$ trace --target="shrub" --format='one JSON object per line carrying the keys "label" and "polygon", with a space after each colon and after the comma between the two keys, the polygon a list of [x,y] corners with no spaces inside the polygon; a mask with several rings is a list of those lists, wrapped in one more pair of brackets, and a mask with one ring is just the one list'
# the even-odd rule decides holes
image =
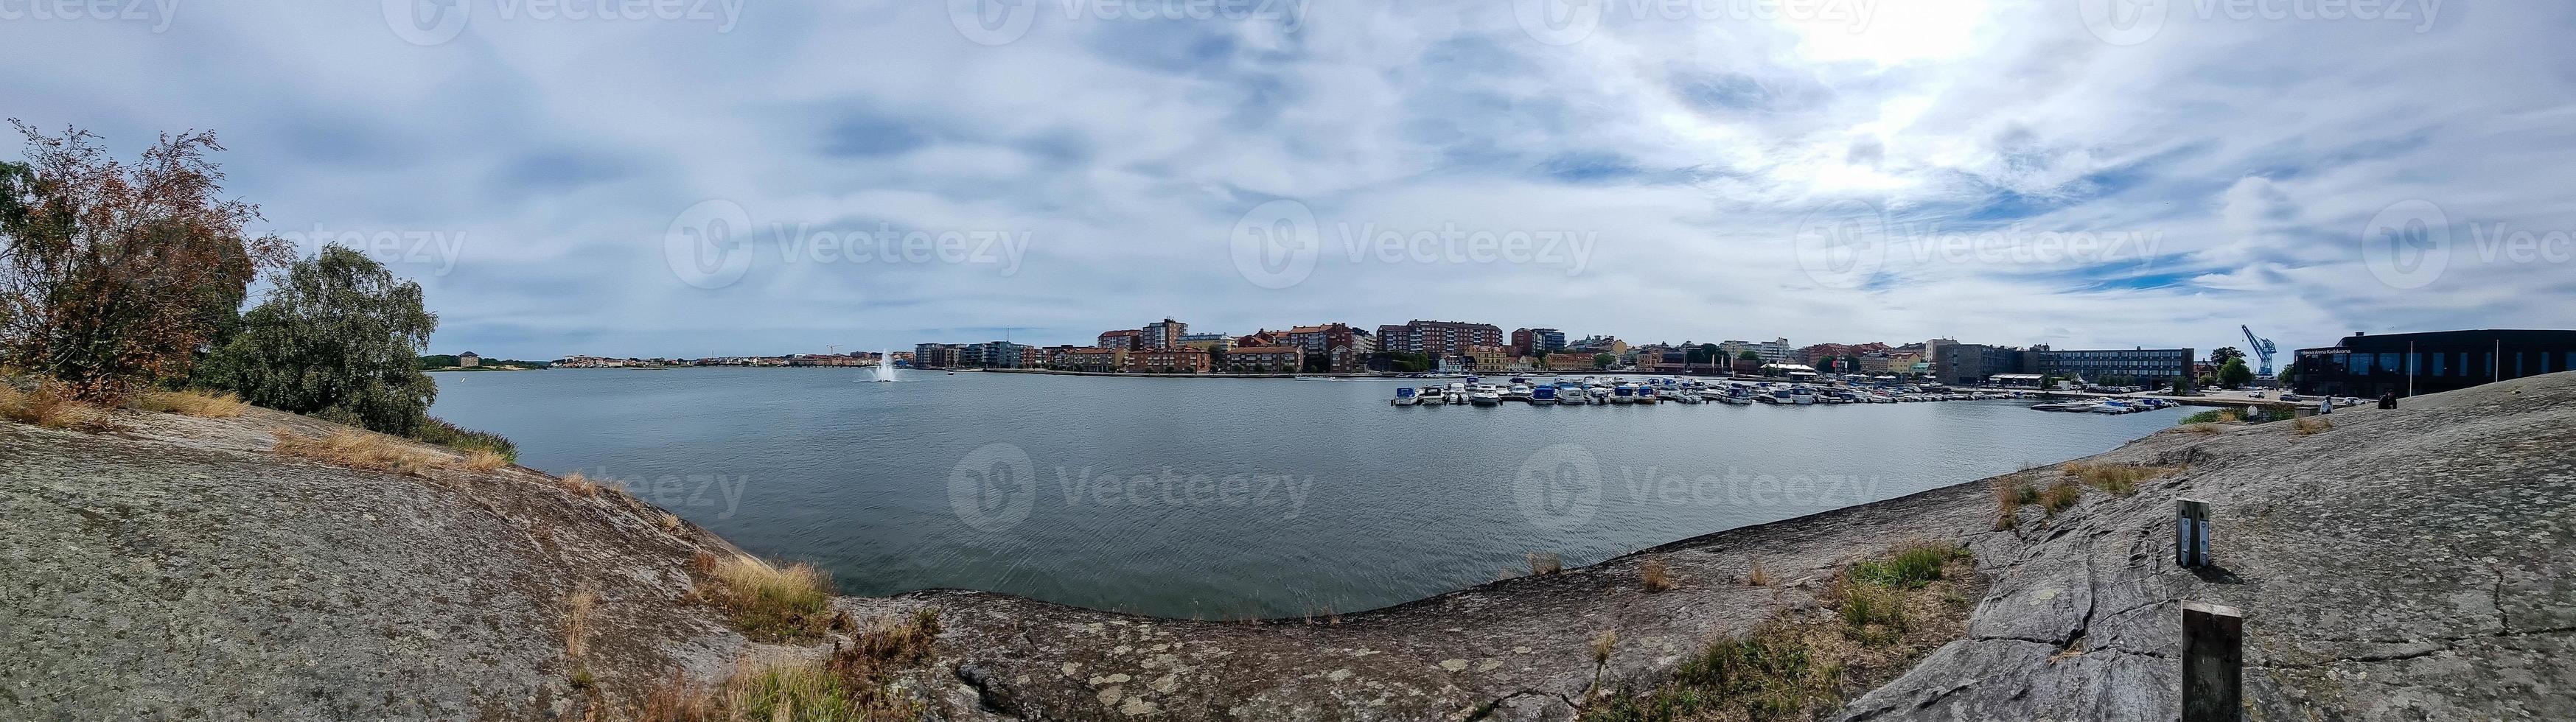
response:
{"label": "shrub", "polygon": [[1594,639],[1591,648],[1592,658],[1596,665],[1604,665],[1610,657],[1618,641],[1618,635],[1615,629],[1606,630]]}
{"label": "shrub", "polygon": [[2185,417],[2178,423],[2183,425],[2222,424],[2241,422],[2244,418],[2243,412],[2232,409],[2215,409],[2195,413]]}
{"label": "shrub", "polygon": [[739,556],[720,561],[714,566],[708,599],[725,611],[746,635],[761,641],[783,641],[819,636],[829,629],[832,616],[829,601],[833,593],[829,575],[805,563],[779,569],[753,558]]}
{"label": "shrub", "polygon": [[232,418],[240,416],[250,406],[234,393],[197,390],[157,391],[146,392],[134,398],[129,405],[139,411],[159,413],[170,413],[207,418]]}
{"label": "shrub", "polygon": [[111,430],[115,426],[106,410],[78,400],[73,392],[61,383],[39,383],[34,391],[22,391],[5,383],[0,383],[0,418],[50,429],[96,432]]}
{"label": "shrub", "polygon": [[463,429],[436,417],[423,416],[414,426],[409,438],[466,452],[488,452],[499,455],[507,463],[515,463],[517,459],[515,444],[499,434]]}
{"label": "shrub", "polygon": [[1891,587],[1854,579],[1845,581],[1837,590],[1841,598],[1840,612],[1848,631],[1858,633],[1864,641],[1877,643],[1889,640],[1885,637],[1874,633],[1868,627],[1875,625],[1894,632],[1901,632],[1907,628],[1908,620],[1903,595]]}
{"label": "shrub", "polygon": [[1813,705],[1833,701],[1842,676],[1839,667],[1818,662],[1816,652],[1795,627],[1774,620],[1752,631],[1746,638],[1716,640],[1683,661],[1675,670],[1672,683],[1649,694],[1611,700],[1583,713],[1586,722],[1632,722],[1743,717],[1755,720],[1787,719]]}
{"label": "shrub", "polygon": [[1749,586],[1768,586],[1774,581],[1758,557],[1753,559],[1749,566],[1746,581]]}
{"label": "shrub", "polygon": [[1886,560],[1865,561],[1853,567],[1851,576],[1856,579],[1889,587],[1918,587],[1943,577],[1942,568],[1948,561],[1966,555],[1966,550],[1954,544],[1918,542],[1899,545]]}
{"label": "shrub", "polygon": [[1645,591],[1649,593],[1665,591],[1675,588],[1675,584],[1671,578],[1666,563],[1659,558],[1650,558],[1641,565],[1640,572],[1641,582]]}
{"label": "shrub", "polygon": [[246,400],[262,407],[350,422],[368,430],[410,437],[423,423],[437,387],[418,367],[417,350],[428,342],[438,318],[424,309],[419,284],[394,277],[383,265],[355,250],[335,245],[324,247],[316,256],[294,262],[261,303],[242,316],[240,332],[208,357],[199,379],[207,385],[240,392]]}
{"label": "shrub", "polygon": [[2298,435],[2304,436],[2317,434],[2333,428],[2332,422],[2327,418],[2311,416],[2295,419],[2293,431]]}
{"label": "shrub", "polygon": [[282,265],[293,247],[278,236],[248,237],[244,229],[259,217],[257,206],[221,197],[222,170],[206,156],[222,149],[211,132],[164,135],[131,166],[109,157],[94,135],[74,128],[57,137],[13,121],[26,140],[25,162],[0,164],[0,255],[0,360],[64,384],[70,397],[110,407],[151,382],[187,378],[199,348],[220,341],[259,269]]}

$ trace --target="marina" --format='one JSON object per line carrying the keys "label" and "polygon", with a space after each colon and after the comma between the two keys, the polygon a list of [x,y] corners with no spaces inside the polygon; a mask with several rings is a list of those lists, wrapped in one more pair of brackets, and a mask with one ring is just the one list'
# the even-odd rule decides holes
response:
{"label": "marina", "polygon": [[[1792,406],[2052,399],[2057,395],[2028,390],[1955,389],[1935,384],[1869,384],[1720,380],[1667,377],[1644,377],[1557,379],[1512,377],[1499,385],[1473,375],[1447,384],[1396,387],[1388,403],[1395,406],[1450,406],[1499,407],[1508,402],[1537,406],[1773,405]],[[2161,398],[2087,398],[2064,401],[2048,401],[2030,406],[2031,410],[2112,414],[2134,413],[2176,407],[2181,403]]]}

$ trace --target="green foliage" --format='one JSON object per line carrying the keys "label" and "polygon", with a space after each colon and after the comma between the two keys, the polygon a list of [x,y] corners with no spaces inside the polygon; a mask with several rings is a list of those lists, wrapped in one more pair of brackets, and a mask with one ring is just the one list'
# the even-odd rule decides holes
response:
{"label": "green foliage", "polygon": [[2241,357],[2227,360],[2220,368],[2218,372],[2218,380],[2223,387],[2236,387],[2250,384],[2254,379],[2254,373],[2245,363]]}
{"label": "green foliage", "polygon": [[1841,675],[1840,667],[1818,662],[1815,651],[1794,628],[1775,623],[1757,629],[1746,638],[1717,641],[1689,658],[1676,669],[1672,683],[1645,695],[1618,697],[1584,713],[1585,722],[1661,722],[1696,719],[1721,710],[1734,710],[1753,720],[1789,719],[1811,705],[1834,700]]}
{"label": "green foliage", "polygon": [[1617,361],[1617,357],[1609,353],[1599,353],[1594,358],[1594,365],[1596,369],[1607,369],[1613,366]]}
{"label": "green foliage", "polygon": [[1888,559],[1867,561],[1854,566],[1851,576],[1855,579],[1889,587],[1917,587],[1942,578],[1942,566],[1950,560],[1967,554],[1966,550],[1955,544],[1907,544],[1898,548]]}
{"label": "green foliage", "polygon": [[2213,365],[2222,367],[2231,361],[2239,361],[2246,356],[2242,351],[2232,346],[2225,346],[2212,350],[2209,356],[2209,362]]}
{"label": "green foliage", "polygon": [[338,421],[385,433],[410,437],[423,423],[437,388],[418,367],[418,353],[436,327],[437,317],[425,310],[419,284],[395,278],[380,264],[354,250],[334,245],[307,259],[296,261],[264,301],[244,316],[240,333],[210,356],[200,379],[213,388],[235,391],[255,405]]}
{"label": "green foliage", "polygon": [[1749,350],[1740,353],[1737,360],[1746,361],[1758,362],[1762,360],[1758,353]]}
{"label": "green foliage", "polygon": [[27,142],[26,163],[0,162],[0,361],[60,382],[80,401],[113,404],[150,385],[184,386],[202,351],[227,336],[250,282],[261,268],[283,265],[292,247],[277,236],[249,236],[244,227],[259,216],[255,205],[221,198],[222,171],[206,155],[222,149],[210,132],[164,135],[132,165],[111,158],[91,134],[73,128],[56,137],[12,120]]}
{"label": "green foliage", "polygon": [[465,452],[486,451],[498,454],[511,463],[517,463],[515,444],[504,436],[488,432],[463,429],[436,417],[424,416],[416,426],[410,436],[415,440],[447,447]]}

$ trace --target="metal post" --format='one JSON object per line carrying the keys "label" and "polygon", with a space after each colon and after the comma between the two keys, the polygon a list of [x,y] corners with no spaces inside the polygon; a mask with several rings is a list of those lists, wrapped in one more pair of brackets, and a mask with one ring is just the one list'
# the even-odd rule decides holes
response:
{"label": "metal post", "polygon": [[2237,722],[2241,721],[2242,612],[2236,608],[2185,600],[2181,616],[2183,643],[2182,722]]}
{"label": "metal post", "polygon": [[2210,566],[2210,505],[2205,501],[2180,497],[2177,501],[2176,513],[2176,564],[2184,569]]}

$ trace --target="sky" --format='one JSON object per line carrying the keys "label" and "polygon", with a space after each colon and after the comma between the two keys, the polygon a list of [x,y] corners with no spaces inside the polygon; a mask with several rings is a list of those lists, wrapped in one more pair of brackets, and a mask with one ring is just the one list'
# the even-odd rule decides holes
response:
{"label": "sky", "polygon": [[48,129],[84,127],[129,158],[164,131],[217,131],[230,194],[263,207],[265,226],[309,251],[331,242],[361,248],[422,285],[441,322],[430,351],[514,358],[814,353],[1000,339],[1050,346],[1173,316],[1200,332],[1452,319],[1650,341],[1918,342],[1928,338],[2063,348],[2243,346],[2242,323],[2294,350],[2362,332],[2576,327],[2576,44],[2576,4],[2405,0],[1692,1],[962,0],[388,0],[372,2],[0,0],[0,43],[25,62],[0,77],[0,113]]}

